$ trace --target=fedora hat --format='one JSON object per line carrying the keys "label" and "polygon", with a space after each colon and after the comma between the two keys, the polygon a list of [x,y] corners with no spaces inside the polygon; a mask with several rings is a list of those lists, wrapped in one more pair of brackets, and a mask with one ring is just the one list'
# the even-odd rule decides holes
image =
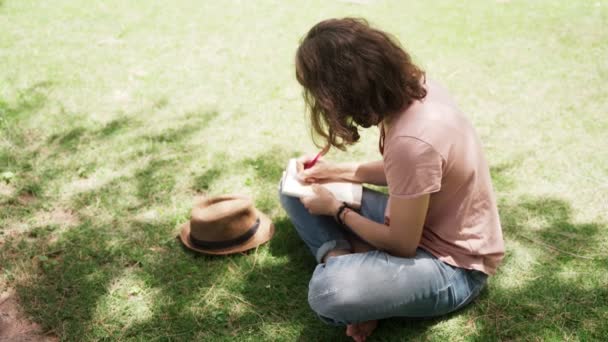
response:
{"label": "fedora hat", "polygon": [[199,200],[192,209],[190,220],[182,225],[179,238],[186,247],[194,251],[206,254],[223,255],[241,252],[257,247],[271,239],[275,230],[271,220],[266,215],[255,208],[250,198],[242,195],[226,195]]}

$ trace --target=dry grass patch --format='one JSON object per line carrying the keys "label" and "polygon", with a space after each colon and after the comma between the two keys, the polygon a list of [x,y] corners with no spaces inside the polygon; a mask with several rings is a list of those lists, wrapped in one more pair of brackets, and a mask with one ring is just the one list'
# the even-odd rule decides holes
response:
{"label": "dry grass patch", "polygon": [[15,192],[15,188],[12,186],[11,185],[0,182],[0,199],[5,198],[9,198],[13,196]]}
{"label": "dry grass patch", "polygon": [[25,318],[18,298],[14,290],[10,288],[6,288],[3,292],[0,292],[0,341],[15,341],[26,342],[30,341],[43,342],[51,342],[58,341],[58,337],[44,334],[39,325]]}

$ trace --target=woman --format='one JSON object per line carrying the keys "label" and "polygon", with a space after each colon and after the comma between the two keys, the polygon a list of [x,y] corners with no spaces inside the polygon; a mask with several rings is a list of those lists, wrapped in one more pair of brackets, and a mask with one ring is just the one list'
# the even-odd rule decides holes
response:
{"label": "woman", "polygon": [[314,26],[302,41],[296,56],[296,76],[304,91],[314,131],[331,146],[341,149],[358,141],[358,128],[380,127],[379,149],[383,160],[364,163],[336,164],[320,160],[311,168],[303,169],[302,164],[312,161],[310,157],[299,158],[300,178],[309,183],[331,180],[339,180],[387,186],[389,196],[364,188],[361,209],[352,209],[337,201],[331,193],[318,185],[313,185],[316,195],[303,198],[281,196],[281,202],[300,235],[318,261],[309,286],[309,304],[323,321],[338,325],[347,325],[347,335],[361,342],[375,329],[378,319],[390,317],[434,317],[457,310],[472,301],[485,285],[488,275],[494,274],[504,255],[502,234],[488,167],[477,136],[469,121],[463,116],[444,88],[426,78],[424,72],[412,63],[410,57],[389,34],[370,27],[364,20],[348,19],[328,19]]}

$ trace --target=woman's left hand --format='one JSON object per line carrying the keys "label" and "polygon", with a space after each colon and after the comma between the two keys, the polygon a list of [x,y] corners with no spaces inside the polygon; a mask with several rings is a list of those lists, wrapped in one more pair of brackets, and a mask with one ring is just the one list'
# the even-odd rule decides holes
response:
{"label": "woman's left hand", "polygon": [[340,207],[341,203],[335,199],[334,195],[328,190],[322,186],[317,184],[313,184],[312,188],[315,194],[311,196],[301,197],[300,199],[305,208],[313,215],[325,215],[334,216]]}

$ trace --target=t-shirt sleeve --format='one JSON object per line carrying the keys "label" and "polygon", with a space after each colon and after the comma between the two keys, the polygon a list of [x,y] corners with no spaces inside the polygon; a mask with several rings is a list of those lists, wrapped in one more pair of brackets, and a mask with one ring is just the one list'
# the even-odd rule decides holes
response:
{"label": "t-shirt sleeve", "polygon": [[412,137],[402,136],[404,137],[396,137],[386,149],[384,156],[384,169],[387,181],[389,193],[392,196],[402,198],[413,198],[425,194],[437,192],[441,189],[441,185],[443,164],[443,158],[432,146],[425,142]]}

